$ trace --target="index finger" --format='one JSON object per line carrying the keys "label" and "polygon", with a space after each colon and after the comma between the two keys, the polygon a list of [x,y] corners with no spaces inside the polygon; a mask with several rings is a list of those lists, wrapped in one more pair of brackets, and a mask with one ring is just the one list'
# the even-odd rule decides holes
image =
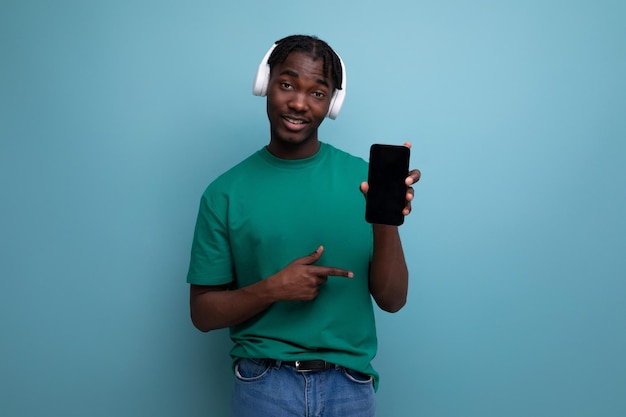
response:
{"label": "index finger", "polygon": [[405,185],[409,186],[416,183],[420,180],[421,176],[421,172],[417,169],[412,169],[409,173],[405,181]]}
{"label": "index finger", "polygon": [[319,266],[311,266],[314,268],[314,272],[319,275],[332,276],[337,276],[351,278],[354,276],[353,272],[340,268],[335,267]]}

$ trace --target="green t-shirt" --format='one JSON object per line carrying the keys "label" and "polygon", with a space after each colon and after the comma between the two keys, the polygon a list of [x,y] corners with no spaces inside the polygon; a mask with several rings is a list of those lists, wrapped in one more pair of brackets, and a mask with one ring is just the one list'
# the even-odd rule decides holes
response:
{"label": "green t-shirt", "polygon": [[306,302],[301,301],[277,302],[260,315],[230,329],[230,335],[235,344],[231,352],[232,358],[269,358],[279,360],[322,359],[374,376],[376,388],[379,378],[370,363],[376,353],[377,343],[372,302],[368,285],[368,273],[373,247],[372,227],[364,219],[365,200],[359,188],[360,183],[367,178],[367,162],[322,142],[319,152],[312,157],[299,160],[278,159],[263,148],[216,179],[203,194],[197,219],[187,282],[200,285],[219,285],[233,282],[238,287],[248,286],[279,271],[295,259],[308,255],[321,245],[325,247],[321,259],[315,264],[346,269],[355,273],[353,278],[329,277],[315,300]]}

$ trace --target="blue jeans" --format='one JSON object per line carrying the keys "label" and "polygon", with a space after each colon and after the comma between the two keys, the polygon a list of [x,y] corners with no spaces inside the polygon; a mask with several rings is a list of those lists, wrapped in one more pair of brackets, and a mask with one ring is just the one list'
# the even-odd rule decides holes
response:
{"label": "blue jeans", "polygon": [[300,372],[290,366],[283,365],[279,362],[260,359],[242,359],[237,362],[235,369],[235,379],[232,400],[232,417],[375,417],[375,401],[372,377],[341,367],[320,371]]}

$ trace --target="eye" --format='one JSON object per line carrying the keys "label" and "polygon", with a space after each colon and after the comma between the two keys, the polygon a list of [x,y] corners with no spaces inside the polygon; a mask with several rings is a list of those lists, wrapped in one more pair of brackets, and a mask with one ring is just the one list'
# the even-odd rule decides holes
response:
{"label": "eye", "polygon": [[284,82],[280,82],[280,86],[284,89],[291,89],[292,87],[292,86],[289,82],[283,81]]}
{"label": "eye", "polygon": [[315,91],[314,93],[313,91],[313,96],[317,98],[324,98],[326,95],[326,93],[321,91]]}

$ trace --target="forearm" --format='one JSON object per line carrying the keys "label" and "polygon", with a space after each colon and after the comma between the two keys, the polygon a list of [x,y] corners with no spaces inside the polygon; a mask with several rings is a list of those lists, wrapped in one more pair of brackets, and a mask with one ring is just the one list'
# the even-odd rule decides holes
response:
{"label": "forearm", "polygon": [[190,291],[190,304],[191,318],[195,327],[204,332],[241,324],[267,309],[274,301],[265,290],[266,282],[262,281],[250,286],[234,290],[220,289],[192,285]]}
{"label": "forearm", "polygon": [[245,287],[230,291],[227,286],[204,286],[192,285],[190,291],[190,298],[191,318],[194,325],[200,330],[205,331],[237,325],[242,323],[263,312],[274,303],[280,301],[311,301],[318,296],[321,287],[327,280],[329,276],[353,277],[353,272],[343,269],[330,266],[313,265],[319,260],[324,250],[320,245],[315,251],[303,257],[296,259],[284,268],[267,278]]}
{"label": "forearm", "polygon": [[408,289],[408,272],[401,242],[397,227],[393,226],[377,225],[373,225],[374,237],[374,250],[370,270],[370,276],[369,280],[370,292],[381,309],[391,312],[395,312],[401,309],[405,305]]}

